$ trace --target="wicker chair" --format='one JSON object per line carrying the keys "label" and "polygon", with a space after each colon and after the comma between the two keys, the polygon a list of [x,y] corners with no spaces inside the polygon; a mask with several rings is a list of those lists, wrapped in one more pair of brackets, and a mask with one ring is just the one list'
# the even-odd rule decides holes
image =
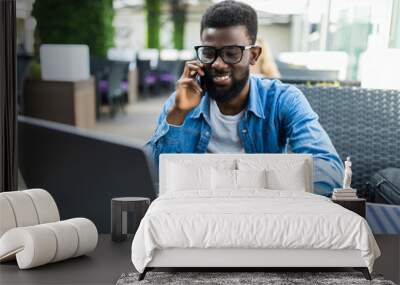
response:
{"label": "wicker chair", "polygon": [[349,154],[352,158],[353,163],[352,167],[353,173],[352,186],[358,189],[361,196],[366,196],[368,188],[367,183],[370,176],[378,170],[388,167],[400,167],[400,90],[386,90],[343,87],[310,87],[299,84],[298,88],[305,94],[313,109],[320,116],[320,123],[327,132],[340,156],[344,160]]}

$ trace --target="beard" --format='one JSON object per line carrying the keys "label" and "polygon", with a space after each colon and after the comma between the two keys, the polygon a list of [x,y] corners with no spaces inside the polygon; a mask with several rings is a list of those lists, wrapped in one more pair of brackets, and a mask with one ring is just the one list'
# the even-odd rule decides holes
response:
{"label": "beard", "polygon": [[229,101],[237,97],[243,89],[248,81],[249,75],[249,68],[246,72],[242,78],[235,78],[233,73],[231,77],[232,82],[230,86],[227,87],[223,86],[219,86],[213,82],[213,75],[219,72],[212,72],[211,69],[205,69],[204,84],[206,86],[206,90],[209,96],[217,102],[224,103]]}

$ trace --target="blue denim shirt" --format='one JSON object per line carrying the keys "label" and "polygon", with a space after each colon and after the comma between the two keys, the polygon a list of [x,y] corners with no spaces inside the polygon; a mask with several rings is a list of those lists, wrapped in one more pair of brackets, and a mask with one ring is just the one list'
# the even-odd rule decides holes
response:
{"label": "blue denim shirt", "polygon": [[[250,75],[250,90],[247,108],[245,108],[243,116],[238,126],[239,130],[239,135],[246,153],[287,153],[289,148],[292,153],[308,153],[313,155],[314,163],[314,193],[330,196],[334,188],[340,186],[344,171],[343,164],[327,134],[319,123],[317,114],[313,111],[304,95],[296,87],[282,83],[277,80],[264,80]],[[209,97],[206,92],[198,106],[188,113],[183,124],[179,126],[169,125],[166,120],[167,114],[175,99],[175,92],[167,100],[158,119],[158,125],[153,136],[145,146],[157,166],[160,153],[205,153],[210,140],[212,131],[209,119]]]}

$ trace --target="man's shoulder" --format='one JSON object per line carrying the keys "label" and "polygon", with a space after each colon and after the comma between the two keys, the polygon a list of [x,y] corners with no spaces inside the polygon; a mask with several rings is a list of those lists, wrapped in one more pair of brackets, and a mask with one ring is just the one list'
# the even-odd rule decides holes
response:
{"label": "man's shoulder", "polygon": [[271,79],[260,77],[252,76],[253,81],[257,88],[258,95],[265,98],[267,100],[285,100],[302,95],[302,92],[294,85],[281,82],[279,79]]}

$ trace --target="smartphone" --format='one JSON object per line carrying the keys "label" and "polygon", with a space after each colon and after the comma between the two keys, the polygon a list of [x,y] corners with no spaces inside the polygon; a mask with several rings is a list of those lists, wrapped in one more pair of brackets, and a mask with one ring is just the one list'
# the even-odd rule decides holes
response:
{"label": "smartphone", "polygon": [[203,76],[200,76],[198,73],[196,76],[196,80],[201,88],[202,88],[203,92],[202,96],[204,93],[205,91],[206,93],[206,87]]}

